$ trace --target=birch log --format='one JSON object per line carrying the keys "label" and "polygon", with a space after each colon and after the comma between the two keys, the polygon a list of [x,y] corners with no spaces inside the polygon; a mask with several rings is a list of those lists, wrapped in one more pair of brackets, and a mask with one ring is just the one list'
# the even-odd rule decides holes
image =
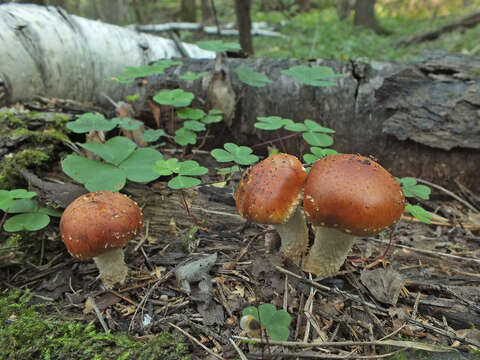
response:
{"label": "birch log", "polygon": [[[80,101],[90,101],[99,104],[107,104],[101,93],[106,93],[114,99],[120,99],[129,93],[129,87],[106,79],[124,72],[126,67],[145,65],[155,60],[181,56],[173,41],[137,32],[117,26],[96,21],[69,14],[60,8],[51,6],[45,7],[32,4],[7,3],[0,5],[0,106],[31,98],[36,95],[74,99]],[[183,44],[188,54],[191,58],[212,58],[214,54],[190,44]]]}

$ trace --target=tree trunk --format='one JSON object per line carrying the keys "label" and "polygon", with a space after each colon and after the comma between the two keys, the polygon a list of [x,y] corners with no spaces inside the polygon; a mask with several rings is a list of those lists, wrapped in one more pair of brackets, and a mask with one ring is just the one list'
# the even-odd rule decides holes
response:
{"label": "tree trunk", "polygon": [[349,17],[355,5],[355,0],[338,0],[337,3],[337,12],[339,19],[343,21]]}
{"label": "tree trunk", "polygon": [[196,0],[181,0],[181,4],[180,17],[181,20],[187,22],[196,22]]}
{"label": "tree trunk", "polygon": [[298,7],[298,11],[301,13],[310,11],[311,7],[311,1],[309,0],[296,0],[296,3]]}
{"label": "tree trunk", "polygon": [[[2,40],[2,47],[0,59],[0,107],[6,104],[28,99],[36,95],[50,97],[69,98],[81,101],[92,101],[106,106],[108,102],[102,94],[105,93],[115,99],[121,99],[131,92],[128,86],[107,79],[119,75],[129,66],[139,66],[164,58],[180,57],[180,53],[173,41],[154,36],[142,34],[124,28],[95,21],[68,14],[60,8],[39,6],[30,4],[9,4],[0,5],[0,32]],[[195,45],[183,44],[190,57],[214,57],[213,53],[202,50]]]}
{"label": "tree trunk", "polygon": [[[309,64],[313,66],[329,66],[344,76],[335,86],[326,88],[304,85],[285,75],[281,75],[280,71],[306,62],[284,59],[254,60],[229,59],[224,62],[226,75],[230,79],[236,98],[235,116],[229,129],[215,128],[221,133],[209,139],[206,148],[221,148],[226,141],[252,146],[257,154],[265,154],[267,146],[280,136],[293,134],[286,131],[278,133],[258,129],[253,126],[258,116],[281,116],[298,122],[311,119],[336,131],[334,149],[346,153],[359,153],[373,156],[396,176],[402,177],[407,176],[419,177],[452,189],[457,189],[457,181],[473,191],[480,192],[480,128],[478,124],[478,112],[480,108],[480,76],[476,71],[480,66],[480,59],[459,55],[447,55],[414,64],[405,64],[382,62],[362,63],[318,60]],[[210,75],[189,85],[178,80],[178,75],[189,71],[195,72],[212,71],[213,61],[192,60],[175,69],[168,69],[165,75],[149,79],[142,107],[146,116],[151,112],[149,106],[151,97],[162,88],[181,88],[194,92],[197,98],[209,99]],[[239,66],[246,66],[269,77],[273,82],[262,88],[251,87],[240,82],[232,70]],[[300,156],[310,151],[301,138],[284,141],[285,149],[279,142],[275,143],[280,149]],[[196,106],[206,106],[200,102]]]}
{"label": "tree trunk", "polygon": [[213,16],[212,11],[209,5],[209,0],[201,0],[201,10],[202,20],[202,24],[205,25],[209,24],[211,21]]}
{"label": "tree trunk", "polygon": [[355,2],[355,8],[354,25],[368,28],[373,29],[376,33],[381,34],[389,34],[385,29],[381,28],[376,19],[374,9],[376,0],[359,0]]}
{"label": "tree trunk", "polygon": [[251,19],[251,0],[235,0],[236,13],[237,21],[239,32],[239,38],[242,49],[245,53],[249,55],[253,55],[253,42],[251,32],[251,26],[252,28]]}

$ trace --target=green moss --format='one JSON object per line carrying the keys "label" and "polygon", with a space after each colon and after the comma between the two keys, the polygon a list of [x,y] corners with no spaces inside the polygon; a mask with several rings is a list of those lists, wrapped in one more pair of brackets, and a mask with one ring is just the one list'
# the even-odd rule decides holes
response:
{"label": "green moss", "polygon": [[43,314],[52,305],[30,305],[31,296],[10,291],[0,294],[0,359],[11,359],[34,360],[41,359],[49,360],[58,359],[86,360],[143,359],[185,360],[191,359],[181,337],[174,336],[166,332],[161,333],[153,339],[146,342],[136,341],[128,335],[97,332],[93,326],[84,324],[79,322],[59,320]]}

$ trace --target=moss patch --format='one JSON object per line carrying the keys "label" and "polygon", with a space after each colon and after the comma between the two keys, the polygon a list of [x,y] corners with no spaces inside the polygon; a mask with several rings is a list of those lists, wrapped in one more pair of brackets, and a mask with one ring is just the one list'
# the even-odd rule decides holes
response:
{"label": "moss patch", "polygon": [[161,333],[153,339],[146,342],[136,341],[126,334],[116,334],[99,332],[92,326],[68,320],[60,320],[44,314],[44,312],[53,305],[30,305],[31,295],[22,295],[18,292],[6,291],[0,294],[0,359],[11,359],[34,360],[41,359],[72,359],[76,360],[143,359],[185,360],[190,359],[187,348],[182,342],[182,338],[166,332]]}

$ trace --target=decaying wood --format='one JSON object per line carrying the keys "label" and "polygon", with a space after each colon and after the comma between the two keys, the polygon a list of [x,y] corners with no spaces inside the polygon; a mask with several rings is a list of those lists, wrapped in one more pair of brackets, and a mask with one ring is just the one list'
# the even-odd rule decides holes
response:
{"label": "decaying wood", "polygon": [[[357,61],[347,62],[319,60],[310,62],[311,66],[320,65],[329,66],[345,77],[338,80],[337,86],[321,88],[301,84],[280,71],[306,62],[284,59],[262,60],[248,60],[230,59],[224,63],[236,97],[235,118],[228,134],[211,139],[210,147],[221,147],[226,140],[253,146],[264,141],[291,134],[290,132],[273,133],[256,129],[253,125],[258,116],[279,116],[297,121],[312,119],[323,125],[336,130],[334,149],[347,153],[359,153],[373,156],[397,176],[412,176],[425,179],[451,189],[456,189],[455,180],[475,192],[480,192],[480,184],[477,180],[480,175],[480,72],[480,59],[461,55],[433,55],[428,59],[419,63],[405,64],[372,61],[368,62]],[[198,106],[212,106],[209,90],[211,75],[192,83],[178,80],[178,76],[188,71],[199,72],[212,70],[214,62],[202,60],[188,60],[181,66],[170,69],[162,76],[149,78],[146,89],[136,90],[144,94],[144,113],[150,113],[149,105],[151,97],[162,88],[183,88],[194,92],[199,100]],[[239,66],[246,66],[255,71],[265,73],[273,82],[262,88],[251,87],[242,83],[232,70]],[[285,141],[285,148],[278,142],[279,149],[297,154],[309,152],[298,138]]]}
{"label": "decaying wood", "polygon": [[477,25],[480,21],[480,12],[476,12],[471,14],[466,17],[454,22],[444,25],[439,28],[435,30],[424,33],[419,35],[415,35],[408,38],[400,41],[395,44],[398,46],[408,46],[422,42],[427,41],[431,41],[436,39],[442,35],[449,32],[460,30],[467,28],[471,28]]}

